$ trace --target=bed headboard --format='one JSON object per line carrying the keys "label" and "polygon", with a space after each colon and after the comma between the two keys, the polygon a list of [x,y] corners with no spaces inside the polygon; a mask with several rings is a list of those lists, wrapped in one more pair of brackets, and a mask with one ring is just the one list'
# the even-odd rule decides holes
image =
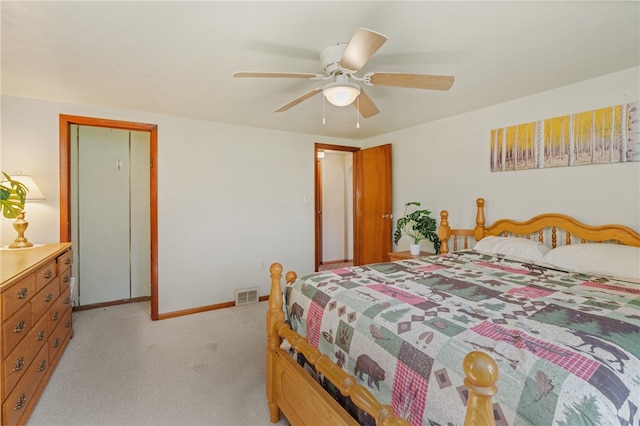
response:
{"label": "bed headboard", "polygon": [[446,253],[450,251],[449,242],[453,236],[453,251],[459,250],[459,239],[464,241],[464,248],[470,248],[467,243],[471,239],[478,241],[487,236],[516,236],[536,240],[552,248],[562,245],[590,242],[606,242],[640,247],[640,234],[626,226],[612,224],[597,226],[590,226],[568,216],[557,213],[548,213],[535,216],[528,220],[521,222],[509,219],[500,219],[487,226],[484,211],[485,200],[479,197],[476,202],[477,206],[476,225],[473,230],[465,229],[451,229],[448,222],[448,213],[445,209],[441,213],[441,222],[438,230],[438,234],[441,240],[441,252]]}
{"label": "bed headboard", "polygon": [[474,229],[450,228],[448,221],[448,213],[446,210],[442,210],[440,214],[441,219],[438,229],[438,235],[441,242],[440,253],[447,253],[451,251],[455,252],[459,250],[463,250],[472,249],[476,241],[474,234],[475,230]]}

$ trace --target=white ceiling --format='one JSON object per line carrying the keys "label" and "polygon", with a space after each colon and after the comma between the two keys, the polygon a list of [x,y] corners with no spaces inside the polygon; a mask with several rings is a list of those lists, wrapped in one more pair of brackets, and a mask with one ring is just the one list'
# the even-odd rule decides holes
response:
{"label": "white ceiling", "polygon": [[[190,118],[360,140],[640,65],[640,2],[636,1],[469,1],[443,1],[243,2],[160,2],[29,2],[1,1],[2,94],[107,106]],[[366,27],[385,34],[389,39],[359,74],[372,71],[454,75],[457,79],[449,92],[373,86],[365,89],[382,113],[361,122],[357,130],[355,108],[326,105],[326,125],[322,125],[322,97],[318,95],[283,113],[272,111],[323,82],[294,79],[232,78],[234,71],[273,71],[321,73],[317,53],[330,44],[348,41],[356,27]]]}

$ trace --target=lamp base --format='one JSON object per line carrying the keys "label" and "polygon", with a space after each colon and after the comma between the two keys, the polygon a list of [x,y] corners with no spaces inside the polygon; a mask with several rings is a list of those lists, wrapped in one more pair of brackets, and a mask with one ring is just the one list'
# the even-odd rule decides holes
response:
{"label": "lamp base", "polygon": [[9,249],[20,248],[25,248],[32,247],[33,243],[29,242],[25,236],[24,238],[24,234],[28,226],[28,222],[24,218],[25,214],[23,210],[16,218],[16,220],[13,224],[14,229],[18,232],[18,236],[10,246],[9,244]]}
{"label": "lamp base", "polygon": [[18,239],[17,238],[15,242],[8,246],[12,249],[17,248],[28,248],[33,246],[33,243],[32,243],[28,241],[18,241]]}

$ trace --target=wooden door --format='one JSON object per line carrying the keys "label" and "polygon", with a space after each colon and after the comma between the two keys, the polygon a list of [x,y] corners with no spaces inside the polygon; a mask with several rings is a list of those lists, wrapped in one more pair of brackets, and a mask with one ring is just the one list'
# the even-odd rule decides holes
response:
{"label": "wooden door", "polygon": [[391,144],[379,146],[354,152],[354,265],[360,265],[379,262],[388,261],[388,254],[391,250],[392,236],[392,182]]}

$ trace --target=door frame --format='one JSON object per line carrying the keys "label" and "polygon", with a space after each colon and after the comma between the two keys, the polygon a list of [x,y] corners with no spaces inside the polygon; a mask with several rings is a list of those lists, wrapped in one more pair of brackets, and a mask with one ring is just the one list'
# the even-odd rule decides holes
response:
{"label": "door frame", "polygon": [[60,114],[59,119],[60,202],[60,242],[71,242],[71,136],[70,125],[81,125],[148,132],[150,137],[150,261],[151,269],[150,273],[151,285],[151,320],[158,320],[158,256],[157,183],[157,142],[158,130],[156,124],[151,124],[69,115]]}
{"label": "door frame", "polygon": [[[314,204],[315,208],[314,212],[315,236],[315,271],[318,271],[320,264],[323,247],[322,236],[323,223],[322,214],[322,169],[321,162],[318,157],[318,153],[325,150],[349,152],[353,153],[359,151],[361,148],[353,146],[349,146],[315,143],[314,148]],[[354,230],[357,218],[354,213]]]}

